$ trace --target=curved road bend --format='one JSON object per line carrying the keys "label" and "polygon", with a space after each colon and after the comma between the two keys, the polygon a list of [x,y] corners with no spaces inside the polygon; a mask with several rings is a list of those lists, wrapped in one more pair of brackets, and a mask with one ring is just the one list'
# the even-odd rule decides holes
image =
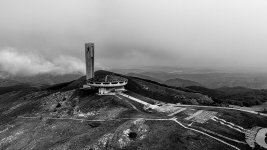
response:
{"label": "curved road bend", "polygon": [[222,140],[212,136],[204,132],[200,131],[199,130],[184,126],[183,124],[179,122],[176,118],[171,118],[173,119],[169,119],[175,122],[184,128],[190,130],[200,133],[209,137],[220,142],[229,146],[237,150],[241,150],[239,148]]}

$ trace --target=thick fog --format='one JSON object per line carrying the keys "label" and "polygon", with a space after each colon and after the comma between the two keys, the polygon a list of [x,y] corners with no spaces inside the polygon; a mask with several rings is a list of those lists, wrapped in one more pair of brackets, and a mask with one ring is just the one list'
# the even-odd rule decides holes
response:
{"label": "thick fog", "polygon": [[[263,69],[267,67],[267,0],[261,0],[141,0],[22,0],[0,0],[0,66],[2,70],[12,67],[10,72],[14,73],[23,72],[28,65],[32,68],[26,72],[45,72],[58,71],[62,73],[80,71],[84,66],[84,42],[94,42],[96,49],[96,59],[98,66],[110,68],[141,66],[157,66],[196,67],[208,67],[213,68],[222,67]],[[30,64],[23,64],[24,60],[31,59]],[[65,66],[64,59],[67,63],[72,62],[69,68]]]}

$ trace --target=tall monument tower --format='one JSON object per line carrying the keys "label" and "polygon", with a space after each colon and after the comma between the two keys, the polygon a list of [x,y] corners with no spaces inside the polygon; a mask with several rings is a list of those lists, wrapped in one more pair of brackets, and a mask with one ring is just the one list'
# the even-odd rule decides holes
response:
{"label": "tall monument tower", "polygon": [[86,68],[86,80],[88,80],[94,77],[94,43],[86,43],[85,46],[85,52]]}
{"label": "tall monument tower", "polygon": [[113,95],[119,92],[125,91],[125,90],[124,86],[128,83],[128,79],[126,79],[122,77],[111,74],[105,75],[98,74],[97,77],[94,77],[94,43],[86,43],[85,45],[85,49],[86,69],[86,82],[82,89],[98,89],[98,95]]}

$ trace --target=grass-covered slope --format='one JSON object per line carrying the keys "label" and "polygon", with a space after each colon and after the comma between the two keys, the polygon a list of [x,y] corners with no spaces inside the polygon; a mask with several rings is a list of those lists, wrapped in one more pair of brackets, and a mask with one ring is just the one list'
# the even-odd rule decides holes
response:
{"label": "grass-covered slope", "polygon": [[183,79],[177,78],[173,79],[170,79],[164,82],[164,84],[177,87],[181,87],[196,86],[201,86],[201,84],[197,82]]}
{"label": "grass-covered slope", "polygon": [[203,93],[201,94],[207,95],[213,99],[217,104],[223,104],[234,105],[245,106],[249,107],[257,105],[262,105],[262,104],[267,102],[267,90],[251,89],[246,88],[242,87],[232,87],[234,88],[227,87],[216,89],[211,89],[203,87],[195,86],[187,87],[187,89],[189,89],[193,91],[194,92]]}
{"label": "grass-covered slope", "polygon": [[[109,74],[113,74],[119,76],[121,76],[128,79],[128,83],[125,88],[130,91],[132,91],[141,95],[155,99],[160,101],[172,103],[196,104],[204,104],[209,105],[213,103],[213,101],[208,97],[204,95],[198,93],[194,93],[190,92],[191,90],[179,87],[174,87],[166,85],[153,81],[136,77],[120,75],[121,74],[116,74],[111,72],[105,71],[100,70],[95,73],[95,76],[104,76]],[[45,89],[48,90],[68,90],[77,88],[81,88],[84,85],[85,81],[85,77],[82,77],[77,80],[71,82],[59,84],[51,86],[46,87]]]}
{"label": "grass-covered slope", "polygon": [[[98,149],[102,150],[109,149],[117,149],[122,150],[129,149],[152,150],[174,150],[172,149],[182,150],[186,149],[191,150],[200,149],[207,150],[216,149],[220,150],[231,149],[230,147],[205,135],[184,128],[180,125],[170,120],[152,120],[154,119],[171,118],[160,113],[153,113],[145,111],[143,107],[125,98],[118,96],[100,96],[95,94],[96,90],[88,90],[80,89],[85,82],[85,76],[73,81],[35,89],[30,87],[16,88],[10,91],[3,92],[0,96],[0,149],[31,149],[35,150],[44,149],[88,150],[93,149]],[[201,100],[203,95],[190,92],[191,89],[177,88],[138,78],[123,76],[129,80],[127,87],[127,94],[151,103],[156,100],[175,103],[179,102],[186,103],[192,103],[192,101],[203,104]],[[266,126],[267,118],[246,113],[227,110],[218,110],[206,108],[206,110],[213,111],[218,111],[221,118],[249,129],[255,126]],[[208,126],[210,130],[226,135],[233,138],[244,140],[244,135],[240,136],[227,127],[222,127],[215,123],[203,124],[204,127]],[[197,111],[198,108],[192,107],[192,109],[188,109],[175,117],[186,125],[187,122],[184,119],[190,111]],[[110,72],[103,71],[99,71],[95,74],[110,74]],[[245,149],[251,149],[246,145],[241,145],[240,148]],[[191,127],[202,127],[196,123]]]}

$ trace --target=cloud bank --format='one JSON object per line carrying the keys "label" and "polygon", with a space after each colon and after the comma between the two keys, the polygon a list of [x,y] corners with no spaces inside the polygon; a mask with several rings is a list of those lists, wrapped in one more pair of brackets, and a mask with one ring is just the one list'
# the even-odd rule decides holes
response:
{"label": "cloud bank", "polygon": [[41,65],[45,69],[51,65],[57,68],[53,58],[62,54],[82,59],[84,59],[84,43],[89,42],[94,42],[96,49],[96,61],[110,68],[127,68],[133,66],[163,66],[207,68],[208,67],[215,69],[219,67],[239,69],[242,68],[252,68],[260,71],[267,69],[267,16],[267,0],[200,0],[111,0],[52,0],[48,1],[40,0],[0,0],[0,49],[7,47],[15,47],[26,52],[35,51],[50,61],[46,64]]}
{"label": "cloud bank", "polygon": [[63,55],[56,57],[51,60],[49,60],[35,53],[22,53],[15,49],[7,48],[9,49],[6,49],[0,50],[0,70],[11,75],[27,75],[27,76],[39,74],[64,74],[81,73],[85,74],[85,64],[79,59],[74,57],[68,56],[63,56]]}

